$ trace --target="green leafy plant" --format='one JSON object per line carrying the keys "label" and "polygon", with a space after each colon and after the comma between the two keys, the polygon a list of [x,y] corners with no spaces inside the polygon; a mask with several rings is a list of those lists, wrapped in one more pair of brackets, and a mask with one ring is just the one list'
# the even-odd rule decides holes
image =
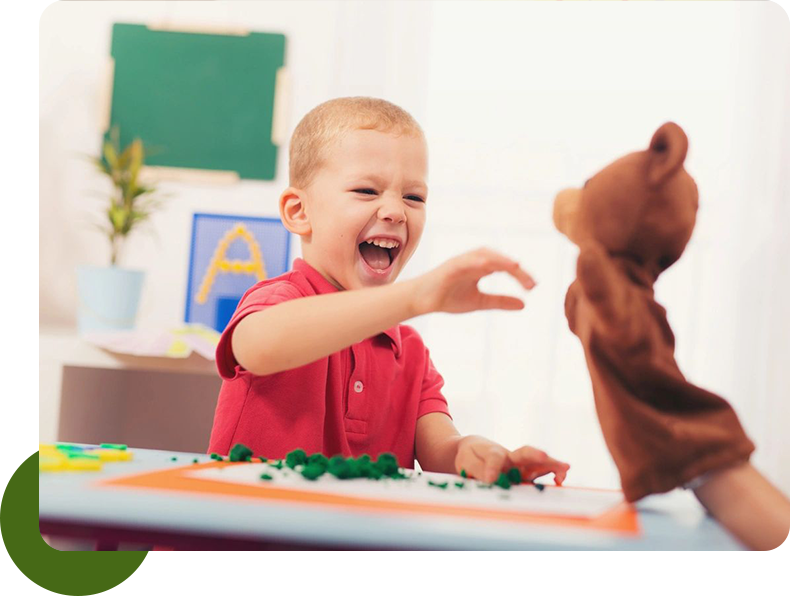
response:
{"label": "green leafy plant", "polygon": [[146,156],[146,151],[141,140],[137,138],[121,150],[118,131],[115,127],[110,134],[110,139],[103,143],[101,156],[90,158],[99,170],[110,178],[113,185],[113,192],[110,196],[110,201],[106,211],[107,220],[99,227],[108,237],[111,247],[111,265],[116,265],[123,245],[129,234],[141,223],[147,220],[155,210],[161,206],[162,202],[159,198],[152,196],[158,191],[153,184],[144,185],[139,178]]}

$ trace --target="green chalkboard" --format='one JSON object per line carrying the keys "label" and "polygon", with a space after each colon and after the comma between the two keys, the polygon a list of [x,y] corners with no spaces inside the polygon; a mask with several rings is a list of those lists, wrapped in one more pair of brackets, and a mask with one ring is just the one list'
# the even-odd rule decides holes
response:
{"label": "green chalkboard", "polygon": [[276,173],[277,147],[271,140],[277,70],[284,65],[285,39],[284,35],[252,32],[242,35],[211,34],[151,29],[144,25],[115,23],[113,27],[111,53],[114,63],[110,125],[105,135],[114,127],[118,127],[122,147],[137,137],[156,152],[145,160],[148,165],[236,172],[242,179],[273,180]]}

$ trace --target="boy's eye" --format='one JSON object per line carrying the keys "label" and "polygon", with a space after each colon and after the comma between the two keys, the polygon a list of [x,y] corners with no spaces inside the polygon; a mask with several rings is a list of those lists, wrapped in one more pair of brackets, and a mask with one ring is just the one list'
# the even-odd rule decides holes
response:
{"label": "boy's eye", "polygon": [[[352,191],[357,194],[362,194],[372,196],[376,196],[380,193],[374,189],[368,188],[359,188]],[[425,202],[424,198],[418,195],[410,194],[412,195],[406,195],[402,198],[409,200],[417,202]]]}

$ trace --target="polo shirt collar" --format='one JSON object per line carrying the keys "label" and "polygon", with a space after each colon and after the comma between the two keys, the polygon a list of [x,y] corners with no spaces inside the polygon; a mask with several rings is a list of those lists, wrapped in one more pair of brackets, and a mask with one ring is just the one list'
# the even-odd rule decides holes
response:
{"label": "polo shirt collar", "polygon": [[400,326],[397,325],[382,332],[392,341],[394,351],[395,358],[399,358],[402,352],[402,346]]}
{"label": "polo shirt collar", "polygon": [[[339,291],[336,287],[327,280],[322,274],[301,258],[295,258],[293,265],[293,269],[304,275],[308,282],[313,288],[317,295],[323,294],[327,294]],[[400,328],[398,325],[385,330],[382,333],[390,339],[393,345],[395,357],[400,357],[402,350],[402,340]]]}
{"label": "polo shirt collar", "polygon": [[339,291],[334,285],[325,278],[322,274],[301,258],[296,258],[293,265],[293,269],[304,275],[316,294],[327,294]]}

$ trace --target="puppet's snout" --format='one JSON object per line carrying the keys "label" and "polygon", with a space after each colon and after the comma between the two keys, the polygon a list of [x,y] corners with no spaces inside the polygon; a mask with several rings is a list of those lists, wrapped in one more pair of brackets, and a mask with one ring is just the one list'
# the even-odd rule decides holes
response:
{"label": "puppet's snout", "polygon": [[577,215],[582,193],[580,189],[576,188],[570,188],[560,191],[557,195],[554,202],[553,213],[553,220],[556,228],[573,241],[575,236],[573,230]]}

